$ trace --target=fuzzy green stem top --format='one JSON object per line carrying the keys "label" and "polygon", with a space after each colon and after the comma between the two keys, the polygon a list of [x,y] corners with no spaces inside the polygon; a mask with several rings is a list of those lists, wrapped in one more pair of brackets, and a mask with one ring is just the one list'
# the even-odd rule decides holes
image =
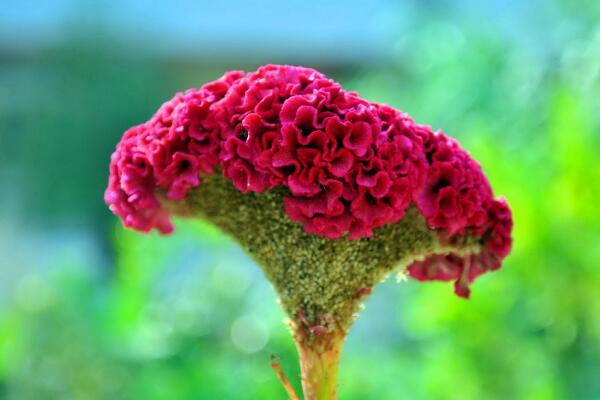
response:
{"label": "fuzzy green stem top", "polygon": [[274,190],[258,194],[253,193],[243,194],[219,174],[204,177],[202,188],[192,191],[183,203],[169,203],[170,210],[181,215],[204,217],[233,237],[262,268],[266,276],[274,286],[284,308],[296,327],[310,337],[319,335],[333,330],[347,332],[357,312],[361,300],[370,293],[372,287],[393,272],[400,271],[415,260],[427,255],[459,250],[440,246],[435,231],[429,228],[416,209],[410,207],[405,218],[395,224],[388,224],[376,231],[374,237],[355,240],[344,238],[333,240],[320,236],[305,233],[301,224],[290,221],[282,207],[283,190]]}

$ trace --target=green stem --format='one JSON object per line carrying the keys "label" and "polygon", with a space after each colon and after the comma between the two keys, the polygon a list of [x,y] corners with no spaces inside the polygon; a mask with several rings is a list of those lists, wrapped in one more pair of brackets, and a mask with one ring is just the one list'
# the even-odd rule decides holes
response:
{"label": "green stem", "polygon": [[338,374],[340,357],[345,335],[338,332],[333,333],[327,333],[320,337],[307,338],[301,335],[296,335],[296,342],[300,360],[302,384],[304,395],[304,400],[337,400]]}

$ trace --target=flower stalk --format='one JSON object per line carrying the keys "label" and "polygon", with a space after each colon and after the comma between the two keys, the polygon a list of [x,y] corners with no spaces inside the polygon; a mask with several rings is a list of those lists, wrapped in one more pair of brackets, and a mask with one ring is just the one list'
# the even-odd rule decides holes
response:
{"label": "flower stalk", "polygon": [[295,335],[295,340],[298,351],[300,361],[302,385],[305,400],[334,400],[338,398],[338,373],[340,362],[341,353],[345,337],[345,334],[337,332],[332,332],[316,338],[308,339],[302,334]]}

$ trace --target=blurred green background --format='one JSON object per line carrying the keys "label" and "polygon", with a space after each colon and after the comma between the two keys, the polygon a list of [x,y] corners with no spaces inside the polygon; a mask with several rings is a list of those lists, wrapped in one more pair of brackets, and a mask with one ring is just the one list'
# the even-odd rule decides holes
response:
{"label": "blurred green background", "polygon": [[390,281],[378,287],[352,331],[342,357],[340,399],[600,399],[600,3],[596,0],[464,1],[374,1],[210,2],[129,2],[57,0],[19,2],[7,0],[0,9],[0,399],[285,399],[285,394],[270,366],[270,354],[277,355],[296,388],[300,388],[296,355],[273,290],[242,251],[208,225],[178,220],[175,233],[168,238],[125,231],[103,203],[109,157],[123,130],[146,119],[175,92],[213,80],[229,69],[253,69],[267,62],[300,64],[317,68],[368,99],[387,103],[408,112],[417,120],[458,138],[483,166],[497,194],[506,195],[515,213],[514,250],[501,270],[478,279],[469,302],[454,296],[450,284]]}

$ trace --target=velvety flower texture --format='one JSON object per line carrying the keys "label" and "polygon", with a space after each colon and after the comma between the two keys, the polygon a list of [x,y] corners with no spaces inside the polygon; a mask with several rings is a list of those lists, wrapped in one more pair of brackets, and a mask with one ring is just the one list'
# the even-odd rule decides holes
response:
{"label": "velvety flower texture", "polygon": [[511,244],[512,218],[510,209],[504,199],[494,199],[491,187],[480,167],[454,140],[440,133],[436,134],[427,129],[421,129],[420,133],[429,167],[425,185],[415,198],[417,206],[425,217],[430,227],[442,229],[445,235],[442,240],[455,244],[465,244],[468,237],[480,238],[484,242],[482,251],[464,255],[450,254],[429,256],[425,260],[413,263],[408,269],[409,275],[418,280],[454,280],[456,294],[467,298],[469,294],[469,284],[477,277],[489,269],[499,269],[502,259],[510,253]]}
{"label": "velvety flower texture", "polygon": [[126,131],[111,159],[111,172],[105,200],[113,212],[120,216],[126,226],[147,232],[154,228],[168,234],[172,229],[168,214],[157,197],[158,192],[175,201],[184,199],[190,189],[201,185],[202,176],[219,170],[240,192],[261,192],[281,186],[287,190],[283,206],[291,220],[302,223],[306,232],[332,239],[371,237],[375,228],[399,221],[412,203],[417,206],[431,228],[438,230],[446,242],[454,244],[479,238],[484,248],[474,255],[451,254],[431,256],[408,266],[409,275],[420,280],[454,280],[457,294],[468,296],[468,283],[485,270],[497,268],[510,249],[512,222],[510,209],[504,201],[494,199],[491,188],[479,165],[452,139],[425,126],[416,124],[410,117],[388,106],[367,102],[315,70],[301,67],[268,65],[252,73],[230,72],[220,79],[177,95],[162,106],[149,121]]}

